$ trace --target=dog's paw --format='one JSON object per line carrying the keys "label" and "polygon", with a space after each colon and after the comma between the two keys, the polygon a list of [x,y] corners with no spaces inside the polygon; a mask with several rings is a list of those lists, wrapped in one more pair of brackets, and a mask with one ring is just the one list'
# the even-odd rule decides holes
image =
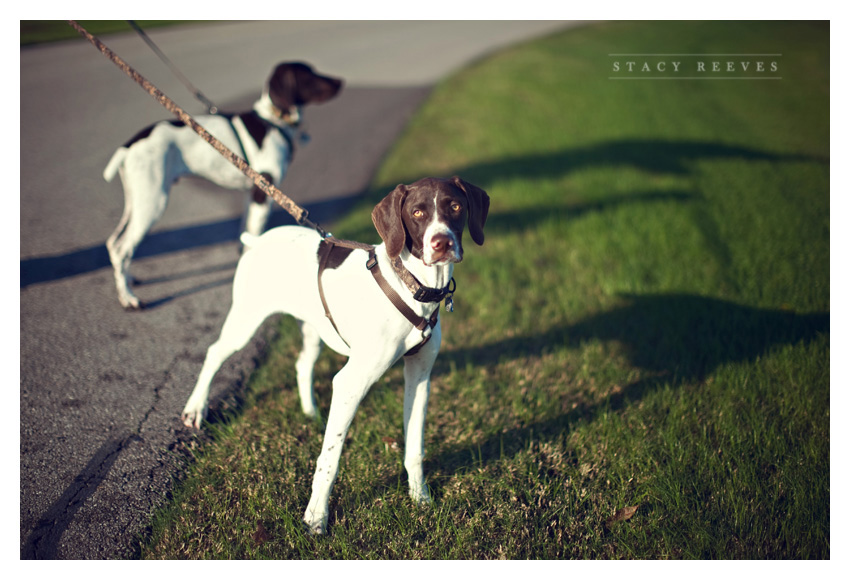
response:
{"label": "dog's paw", "polygon": [[311,522],[306,519],[303,522],[305,529],[310,536],[320,536],[325,535],[326,527],[325,521],[321,519],[315,522]]}
{"label": "dog's paw", "polygon": [[416,504],[424,506],[425,505],[430,505],[432,502],[429,491],[427,486],[423,485],[421,489],[411,489],[409,493],[410,497]]}
{"label": "dog's paw", "polygon": [[190,408],[188,405],[182,412],[181,417],[183,424],[187,427],[196,429],[200,429],[202,423],[206,416],[206,406],[204,406],[199,409]]}
{"label": "dog's paw", "polygon": [[120,296],[119,299],[120,302],[125,311],[130,312],[142,310],[144,307],[144,303],[135,296],[133,294],[128,296]]}
{"label": "dog's paw", "polygon": [[315,401],[307,401],[306,403],[302,400],[301,406],[302,408],[302,413],[309,419],[320,419],[320,414],[317,405]]}

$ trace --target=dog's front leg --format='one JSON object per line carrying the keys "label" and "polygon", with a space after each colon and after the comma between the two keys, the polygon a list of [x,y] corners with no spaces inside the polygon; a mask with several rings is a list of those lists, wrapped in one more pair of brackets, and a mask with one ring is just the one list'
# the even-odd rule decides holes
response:
{"label": "dog's front leg", "polygon": [[252,291],[261,292],[249,285],[253,280],[263,280],[248,266],[240,266],[234,280],[233,304],[223,326],[218,340],[209,347],[200,373],[195,386],[182,412],[183,423],[188,427],[200,428],[207,413],[209,392],[212,381],[221,366],[231,355],[245,347],[265,319],[277,310],[273,301],[263,301],[253,295]]}
{"label": "dog's front leg", "polygon": [[404,464],[408,475],[410,497],[418,503],[429,503],[431,500],[428,488],[425,482],[422,463],[425,455],[424,446],[424,432],[427,407],[430,390],[430,375],[439,350],[441,337],[439,323],[433,333],[431,339],[416,355],[405,357],[404,375],[405,379],[404,420],[405,448]]}
{"label": "dog's front leg", "polygon": [[371,386],[390,365],[391,361],[375,364],[375,358],[357,358],[353,353],[348,362],[333,380],[333,393],[321,452],[318,459],[312,485],[312,494],[304,515],[304,521],[312,534],[321,534],[325,532],[328,516],[328,503],[338,471],[342,449],[347,433],[359,404]]}

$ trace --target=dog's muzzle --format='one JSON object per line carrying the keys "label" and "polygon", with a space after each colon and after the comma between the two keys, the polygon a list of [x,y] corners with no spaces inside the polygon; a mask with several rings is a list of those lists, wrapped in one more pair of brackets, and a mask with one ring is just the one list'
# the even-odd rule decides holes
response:
{"label": "dog's muzzle", "polygon": [[456,263],[462,261],[462,251],[456,237],[450,232],[445,233],[441,232],[433,235],[425,249],[423,262],[429,266],[451,262]]}

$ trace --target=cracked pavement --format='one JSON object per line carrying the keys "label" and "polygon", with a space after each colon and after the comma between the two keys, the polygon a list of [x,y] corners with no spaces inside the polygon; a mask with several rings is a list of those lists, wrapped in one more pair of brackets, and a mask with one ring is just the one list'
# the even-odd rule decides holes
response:
{"label": "cracked pavement", "polygon": [[[20,551],[21,559],[104,559],[137,557],[138,539],[191,456],[188,450],[199,435],[184,428],[178,418],[199,371],[206,349],[216,338],[230,304],[230,286],[239,251],[237,236],[244,197],[191,178],[174,186],[169,208],[139,249],[133,267],[139,297],[152,306],[141,312],[124,312],[118,303],[104,243],[124,209],[120,184],[103,182],[101,172],[115,148],[145,125],[170,115],[85,40],[21,48],[20,345]],[[495,48],[565,28],[564,22],[300,22],[196,23],[147,33],[186,75],[224,110],[250,109],[273,65],[283,60],[306,60],[322,72],[343,77],[347,83],[338,99],[306,110],[306,125],[313,142],[298,150],[282,191],[311,210],[311,217],[325,224],[364,191],[384,154],[438,78]],[[107,45],[192,115],[203,110],[135,33],[102,36]],[[261,359],[275,326],[267,321],[250,345],[223,365],[211,389],[211,409],[238,405],[241,386]],[[272,226],[290,221],[280,210],[273,215]]]}

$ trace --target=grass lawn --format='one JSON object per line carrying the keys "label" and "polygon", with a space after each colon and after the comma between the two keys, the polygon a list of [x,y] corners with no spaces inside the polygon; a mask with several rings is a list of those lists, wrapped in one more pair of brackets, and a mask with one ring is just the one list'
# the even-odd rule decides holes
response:
{"label": "grass lawn", "polygon": [[[246,388],[240,409],[208,425],[213,441],[199,446],[194,465],[156,520],[140,551],[144,558],[586,559],[611,558],[688,559],[830,558],[829,28],[827,23],[602,23],[542,39],[483,60],[439,85],[384,163],[364,204],[332,228],[336,236],[378,242],[368,212],[398,182],[457,174],[489,192],[492,203],[484,247],[466,243],[466,258],[456,271],[455,314],[443,314],[444,343],[434,374],[426,434],[426,474],[435,502],[425,509],[409,502],[401,454],[403,381],[399,364],[371,389],[354,420],[331,501],[328,537],[312,539],[300,528],[323,432],[300,415],[293,366],[298,346],[294,323],[283,319],[279,338]],[[775,80],[612,80],[613,53],[781,53]],[[317,368],[317,395],[326,414],[332,377],[344,359],[326,350]]]}
{"label": "grass lawn", "polygon": [[[66,20],[20,20],[20,45],[23,46],[56,41],[82,38],[79,32],[70,26]],[[90,33],[96,36],[122,32],[129,32],[133,30],[128,21],[100,20],[82,20],[77,22]],[[136,20],[136,24],[144,30],[179,24],[186,24],[187,21]]]}

